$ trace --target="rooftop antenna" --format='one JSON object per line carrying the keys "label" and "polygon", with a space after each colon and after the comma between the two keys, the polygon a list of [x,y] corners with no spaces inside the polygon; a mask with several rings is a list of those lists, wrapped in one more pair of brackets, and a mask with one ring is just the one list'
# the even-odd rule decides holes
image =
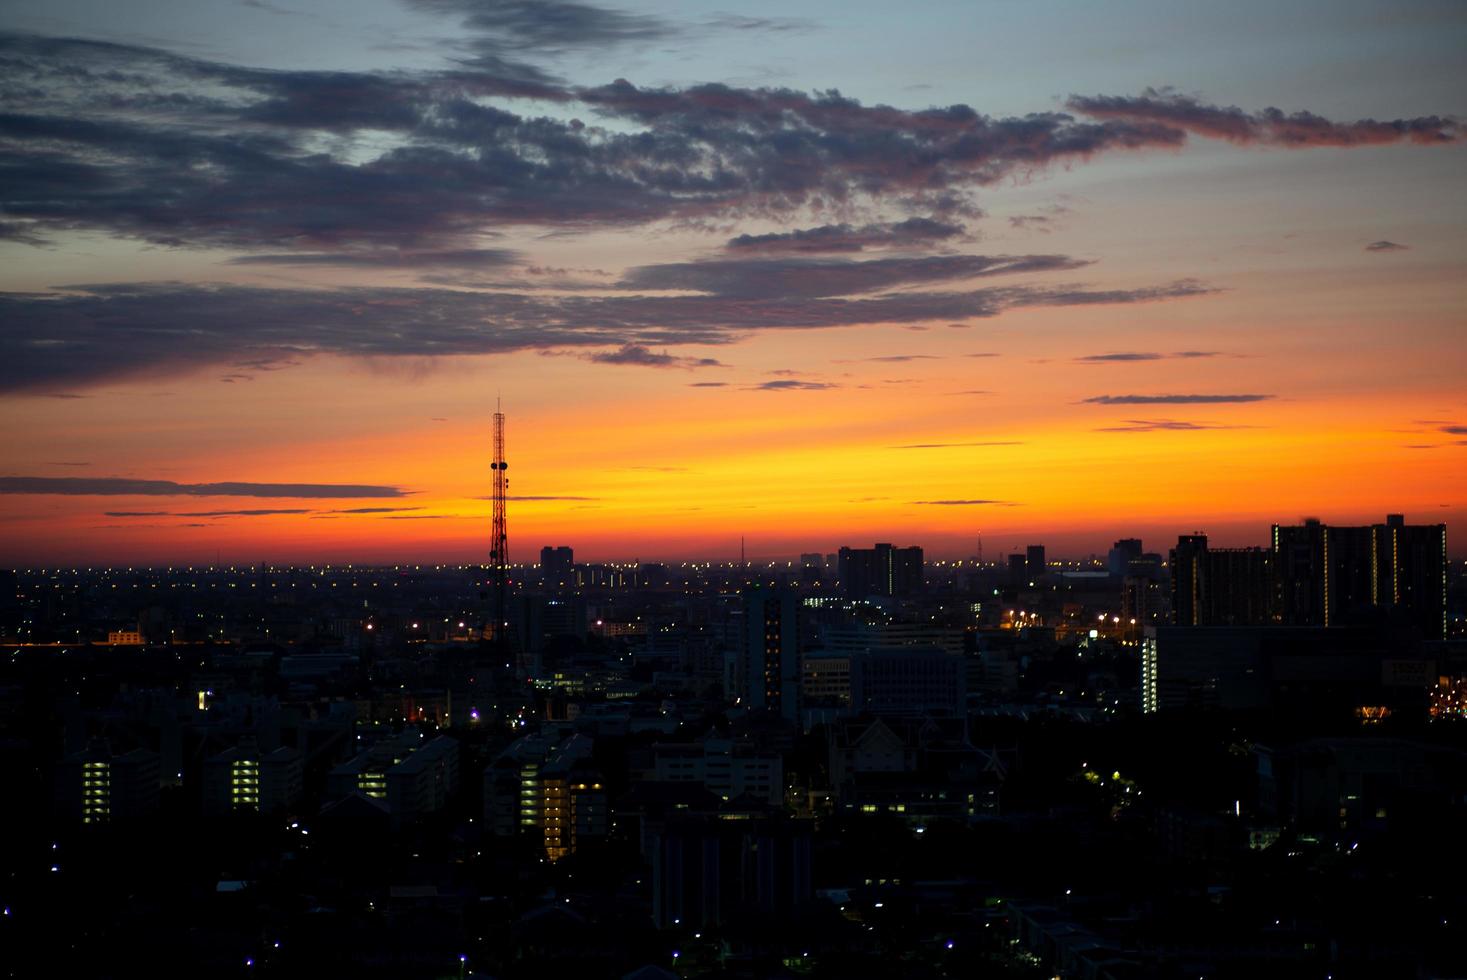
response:
{"label": "rooftop antenna", "polygon": [[497,397],[493,423],[494,458],[491,467],[494,473],[493,506],[490,559],[494,592],[494,606],[495,616],[494,635],[497,652],[502,655],[507,653],[506,634],[506,601],[508,566],[506,504],[507,498],[507,463],[504,456],[505,445],[504,432],[505,415],[500,410],[500,401]]}

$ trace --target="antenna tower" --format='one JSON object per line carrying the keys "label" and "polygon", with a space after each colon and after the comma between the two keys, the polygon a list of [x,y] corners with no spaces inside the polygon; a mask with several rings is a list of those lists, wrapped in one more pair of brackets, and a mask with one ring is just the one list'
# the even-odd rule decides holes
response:
{"label": "antenna tower", "polygon": [[509,573],[508,564],[506,503],[508,485],[504,433],[505,415],[497,409],[493,416],[494,459],[491,465],[494,475],[492,532],[490,554],[495,613],[494,636],[496,648],[500,654],[506,653],[506,596]]}

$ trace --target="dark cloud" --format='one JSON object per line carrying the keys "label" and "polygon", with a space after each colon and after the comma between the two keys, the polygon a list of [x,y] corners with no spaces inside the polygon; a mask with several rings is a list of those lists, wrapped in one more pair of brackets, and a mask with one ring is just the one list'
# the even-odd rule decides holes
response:
{"label": "dark cloud", "polygon": [[506,265],[519,260],[522,256],[514,250],[477,248],[446,250],[361,250],[333,252],[264,253],[234,257],[229,264],[242,265],[272,265],[377,268],[482,268]]}
{"label": "dark cloud", "polygon": [[[936,216],[961,207],[970,188],[1110,149],[1177,145],[1182,131],[1149,123],[1081,122],[1063,112],[994,119],[963,105],[915,111],[863,104],[837,94],[723,86],[640,89],[624,81],[587,89],[565,87],[505,49],[581,47],[663,36],[668,26],[655,19],[569,3],[435,3],[424,4],[471,23],[476,52],[448,71],[386,72],[275,71],[218,63],[134,45],[0,34],[0,85],[7,111],[0,119],[0,199],[10,237],[42,239],[56,231],[91,229],[162,244],[300,251],[321,254],[462,249],[483,233],[511,224],[577,227],[753,215],[778,219],[860,199],[927,208]],[[485,101],[531,98],[581,107],[610,124],[518,114]],[[922,234],[916,224],[892,234]]]}
{"label": "dark cloud", "polygon": [[1454,425],[1446,425],[1441,427],[1441,431],[1448,434],[1457,435],[1467,435],[1467,425]]}
{"label": "dark cloud", "polygon": [[1251,403],[1274,399],[1275,395],[1261,394],[1174,394],[1140,395],[1131,394],[1127,395],[1104,395],[1083,399],[1082,403],[1089,404],[1118,405],[1160,404],[1232,404]]}
{"label": "dark cloud", "polygon": [[1409,250],[1410,246],[1393,242],[1388,240],[1380,240],[1371,243],[1365,246],[1365,250],[1371,252],[1380,252]]}
{"label": "dark cloud", "polygon": [[693,382],[688,385],[689,387],[702,388],[720,388],[729,386],[729,382]]}
{"label": "dark cloud", "polygon": [[92,495],[97,496],[215,496],[281,498],[323,498],[328,499],[402,497],[408,492],[396,487],[384,486],[333,484],[276,484],[233,482],[198,484],[182,484],[171,481],[118,478],[86,478],[10,476],[0,478],[0,494]]}
{"label": "dark cloud", "polygon": [[963,225],[931,218],[913,217],[897,223],[875,223],[857,227],[847,224],[829,224],[811,228],[756,235],[744,234],[729,240],[725,247],[732,252],[789,253],[836,253],[859,252],[869,248],[905,248],[922,247],[965,235],[967,229]]}
{"label": "dark cloud", "polygon": [[421,510],[421,507],[362,507],[360,508],[338,509],[325,512],[328,514],[337,515],[360,514],[375,514]]}
{"label": "dark cloud", "polygon": [[1016,273],[1075,270],[1090,263],[1058,255],[987,256],[977,255],[951,255],[857,261],[795,258],[709,261],[633,267],[618,284],[619,288],[637,290],[682,290],[722,296],[757,297],[821,297],[870,292],[910,284],[947,281]]}
{"label": "dark cloud", "polygon": [[249,359],[276,362],[315,353],[375,357],[419,357],[635,345],[651,348],[683,344],[725,344],[748,332],[991,317],[1013,308],[1146,302],[1207,294],[1208,287],[1186,280],[1156,287],[1098,291],[1069,287],[1011,286],[955,292],[907,292],[867,298],[814,297],[794,300],[756,296],[554,296],[417,288],[287,289],[166,283],[70,287],[66,292],[0,294],[0,357],[8,367],[0,377],[0,392],[34,390],[120,378],[169,374]]}
{"label": "dark cloud", "polygon": [[910,355],[890,355],[851,359],[837,359],[832,362],[845,364],[874,362],[875,363],[904,363],[919,360],[942,360],[940,355],[912,354]]}
{"label": "dark cloud", "polygon": [[1069,109],[1093,118],[1138,124],[1147,123],[1172,127],[1200,136],[1243,144],[1264,144],[1295,148],[1326,146],[1339,147],[1388,144],[1408,141],[1421,144],[1453,143],[1463,137],[1463,131],[1457,121],[1448,117],[1430,116],[1381,121],[1367,119],[1350,122],[1335,122],[1310,112],[1285,113],[1274,107],[1252,114],[1236,107],[1217,107],[1167,89],[1147,89],[1139,96],[1071,96],[1066,104]]}
{"label": "dark cloud", "polygon": [[1121,425],[1099,428],[1094,431],[1100,432],[1141,433],[1164,431],[1194,431],[1256,428],[1255,426],[1222,424],[1207,422],[1195,422],[1161,419],[1163,420],[1127,420]]}
{"label": "dark cloud", "polygon": [[[1133,99],[1075,99],[1092,120],[1060,112],[993,118],[963,104],[914,110],[863,104],[842,94],[708,84],[684,88],[640,88],[624,80],[589,89],[564,85],[525,57],[666,40],[683,30],[659,18],[562,0],[411,0],[462,25],[460,57],[448,71],[280,71],[225,64],[140,46],[9,33],[1,35],[0,198],[6,235],[32,241],[77,228],[164,244],[323,254],[463,249],[506,224],[564,227],[641,225],[667,219],[793,219],[820,208],[876,203],[937,217],[972,212],[972,189],[1112,150],[1180,146],[1189,132],[1294,145],[1451,140],[1455,125],[1433,117],[1387,123],[1336,124],[1306,113],[1251,116],[1154,91]],[[565,118],[520,115],[498,104],[520,99],[556,102]]]}
{"label": "dark cloud", "polygon": [[935,500],[913,501],[910,504],[917,505],[940,506],[1018,506],[1012,502],[999,500],[977,499],[950,499],[946,500]]}
{"label": "dark cloud", "polygon": [[781,379],[768,381],[752,386],[751,390],[774,391],[803,390],[826,390],[840,387],[832,383],[804,381],[791,379]]}
{"label": "dark cloud", "polygon": [[496,59],[528,49],[536,52],[552,54],[574,49],[601,48],[623,44],[667,40],[683,33],[675,24],[649,15],[634,14],[612,8],[557,0],[403,0],[408,6],[431,13],[457,18],[468,38],[462,43],[485,59]]}
{"label": "dark cloud", "polygon": [[1211,351],[1182,351],[1173,353],[1153,352],[1118,352],[1083,356],[1075,359],[1082,363],[1119,363],[1176,359],[1193,359],[1223,356],[1221,352]]}
{"label": "dark cloud", "polygon": [[714,358],[677,356],[665,352],[657,353],[642,345],[628,344],[615,350],[594,352],[583,355],[585,359],[597,363],[619,365],[629,365],[662,368],[674,368],[689,369],[705,367],[719,367],[726,366]]}
{"label": "dark cloud", "polygon": [[89,462],[83,461],[48,461],[46,465],[70,467],[86,467],[93,465]]}
{"label": "dark cloud", "polygon": [[887,448],[902,450],[939,449],[947,448],[1004,446],[1023,445],[1021,441],[979,441],[975,442],[934,443],[920,444],[909,444],[892,446]]}
{"label": "dark cloud", "polygon": [[[243,510],[226,510],[203,512],[171,512],[169,516],[196,518],[208,518],[238,516],[257,516],[298,515],[312,513],[307,509],[247,509]],[[109,512],[108,516],[119,516],[121,515]]]}

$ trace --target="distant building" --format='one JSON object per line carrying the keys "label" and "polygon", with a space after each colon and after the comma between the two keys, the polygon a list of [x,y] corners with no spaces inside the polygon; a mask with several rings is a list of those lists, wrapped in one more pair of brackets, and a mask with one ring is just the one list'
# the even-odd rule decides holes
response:
{"label": "distant building", "polygon": [[268,813],[289,810],[300,801],[303,791],[303,764],[299,753],[288,747],[280,747],[269,753],[261,753],[254,738],[244,738],[235,746],[206,759],[201,771],[202,792],[201,807],[205,815],[218,816],[237,811]]}
{"label": "distant building", "polygon": [[851,598],[860,599],[870,596],[900,597],[915,594],[922,589],[924,569],[923,552],[920,547],[897,548],[888,543],[876,543],[872,549],[857,549],[842,547],[838,553],[837,576],[846,594]]}
{"label": "distant building", "polygon": [[877,714],[937,714],[959,717],[964,713],[966,668],[962,656],[934,647],[913,646],[897,648],[887,647],[869,649],[850,657],[850,702],[852,710]]}
{"label": "distant building", "polygon": [[1340,719],[1400,710],[1425,713],[1431,682],[1436,680],[1434,662],[1422,659],[1408,638],[1392,629],[1265,626],[1261,627],[1148,627],[1141,648],[1141,705],[1143,712],[1215,708],[1225,710],[1269,710],[1330,715]]}
{"label": "distant building", "polygon": [[791,722],[799,721],[800,666],[798,612],[796,595],[787,589],[752,586],[743,592],[743,633],[740,696],[743,705],[755,710],[768,710]]}
{"label": "distant building", "polygon": [[659,928],[699,929],[712,927],[753,913],[768,917],[789,916],[812,900],[812,822],[780,819],[724,820],[715,815],[691,814],[668,820],[652,834],[653,917]]}
{"label": "distant building", "polygon": [[539,772],[539,786],[541,794],[540,821],[546,856],[553,862],[576,852],[589,840],[607,837],[609,822],[608,795],[602,774],[591,762],[591,738],[576,734],[562,744],[551,755]]}
{"label": "distant building", "polygon": [[542,733],[521,738],[502,753],[483,771],[484,813],[489,832],[499,836],[527,835],[536,838],[552,862],[575,852],[587,841],[606,837],[609,826],[609,808],[604,776],[592,761],[593,739],[580,733],[559,741],[554,733]]}
{"label": "distant building", "polygon": [[105,741],[95,741],[84,750],[63,760],[56,769],[55,798],[58,810],[63,819],[89,825],[130,822],[150,816],[158,811],[161,781],[158,755],[142,748],[115,755]]}
{"label": "distant building", "polygon": [[141,646],[146,642],[142,632],[137,629],[114,630],[108,633],[108,644],[112,646]]}
{"label": "distant building", "polygon": [[1388,515],[1385,524],[1355,527],[1330,526],[1313,519],[1297,526],[1273,526],[1272,546],[1279,563],[1282,620],[1290,625],[1341,626],[1371,609],[1391,610],[1417,627],[1426,639],[1446,639],[1446,581],[1447,557],[1445,524],[1408,526],[1401,515]]}
{"label": "distant building", "polygon": [[568,546],[544,546],[541,551],[540,563],[543,582],[550,587],[575,586],[573,549]]}
{"label": "distant building", "polygon": [[783,757],[779,751],[760,747],[752,743],[723,738],[711,732],[698,741],[689,743],[658,743],[653,746],[653,775],[656,780],[667,782],[695,782],[725,800],[748,796],[772,806],[781,806],[784,800]]}
{"label": "distant building", "polygon": [[1171,555],[1172,591],[1172,621],[1177,626],[1248,626],[1273,624],[1280,620],[1277,557],[1272,551],[1259,548],[1237,549],[1212,549],[1205,534],[1182,535]]}
{"label": "distant building", "polygon": [[1026,549],[1025,565],[1027,574],[1031,580],[1035,580],[1046,573],[1047,569],[1046,548],[1042,545],[1029,545]]}
{"label": "distant building", "polygon": [[1115,542],[1109,551],[1107,557],[1107,569],[1112,576],[1122,578],[1130,574],[1130,563],[1141,558],[1143,551],[1143,542],[1139,539],[1122,539]]}
{"label": "distant building", "polygon": [[385,802],[394,826],[417,820],[443,809],[457,785],[459,756],[457,740],[443,735],[426,741],[421,733],[410,730],[378,743],[327,773],[327,792],[329,797],[340,798],[356,793]]}

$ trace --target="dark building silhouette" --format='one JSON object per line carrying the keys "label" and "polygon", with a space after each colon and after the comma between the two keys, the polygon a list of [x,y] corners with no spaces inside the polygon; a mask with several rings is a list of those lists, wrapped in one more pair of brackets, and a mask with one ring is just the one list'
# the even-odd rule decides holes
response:
{"label": "dark building silhouette", "polygon": [[765,709],[792,723],[800,718],[799,698],[801,675],[799,648],[798,605],[794,593],[787,589],[752,586],[743,592],[744,640],[742,648],[741,693],[742,703],[752,709]]}
{"label": "dark building silhouette", "polygon": [[656,832],[652,845],[654,919],[659,927],[705,928],[751,916],[771,917],[791,914],[810,902],[812,894],[811,858],[812,824],[806,821],[771,819],[725,820],[709,813],[670,819]]}
{"label": "dark building silhouette", "polygon": [[1043,575],[1047,570],[1046,548],[1042,545],[1030,545],[1026,547],[1025,565],[1027,574],[1031,580]]}
{"label": "dark building silhouette", "polygon": [[1351,622],[1374,610],[1391,610],[1404,621],[1414,624],[1427,639],[1446,638],[1446,525],[1406,525],[1402,515],[1389,515],[1384,524],[1354,527],[1328,526],[1314,519],[1297,526],[1273,526],[1272,543],[1278,565],[1282,622],[1292,625],[1335,626]]}
{"label": "dark building silhouette", "polygon": [[573,549],[569,546],[546,546],[541,549],[540,563],[543,582],[548,586],[575,585]]}
{"label": "dark building silhouette", "polygon": [[853,598],[864,598],[868,596],[909,596],[920,591],[923,581],[923,550],[919,547],[898,548],[888,543],[876,543],[872,549],[841,548],[838,554],[837,571],[838,577],[847,595]]}
{"label": "dark building silhouette", "polygon": [[1268,625],[1279,620],[1277,560],[1273,552],[1259,548],[1243,549],[1209,549],[1206,534],[1182,535],[1171,555],[1172,595],[1172,619],[1177,626]]}

